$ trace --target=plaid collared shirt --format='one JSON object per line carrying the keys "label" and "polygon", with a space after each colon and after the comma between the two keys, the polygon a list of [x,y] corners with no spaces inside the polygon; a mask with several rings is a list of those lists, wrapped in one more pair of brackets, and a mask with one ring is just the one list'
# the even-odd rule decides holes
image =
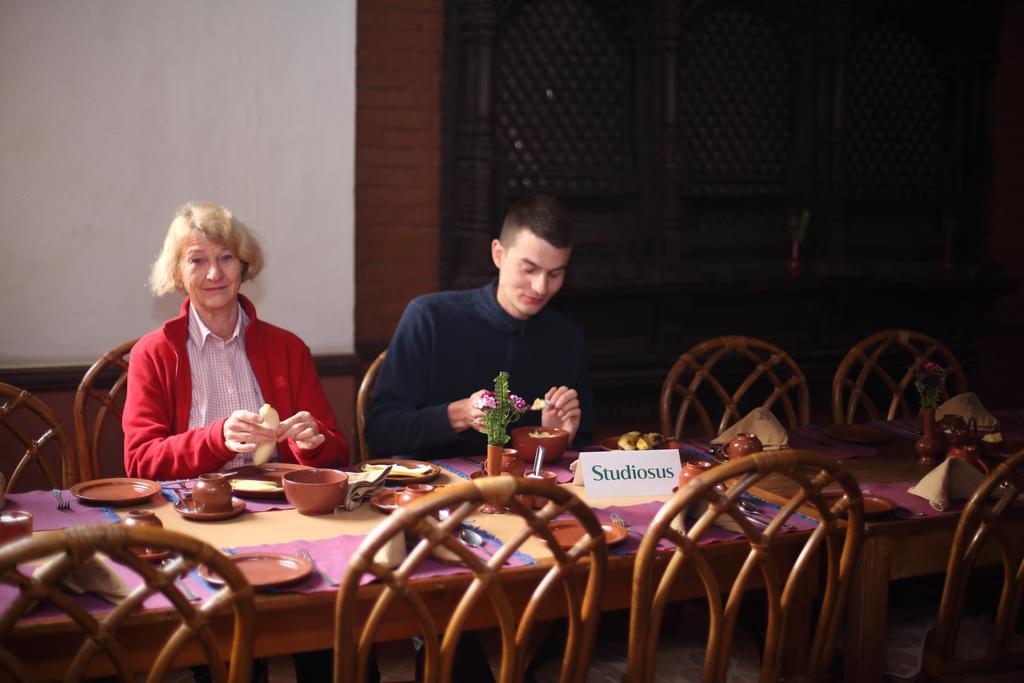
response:
{"label": "plaid collared shirt", "polygon": [[[223,340],[213,333],[201,320],[193,306],[189,307],[188,339],[186,345],[191,368],[192,398],[189,419],[189,428],[205,427],[216,420],[230,416],[235,410],[248,410],[256,413],[264,403],[260,388],[245,351],[244,329],[250,319],[239,304],[239,315],[234,332],[229,339]],[[223,466],[220,470],[227,471],[252,462],[252,452],[237,455]],[[271,459],[276,461],[278,457],[275,449]]]}

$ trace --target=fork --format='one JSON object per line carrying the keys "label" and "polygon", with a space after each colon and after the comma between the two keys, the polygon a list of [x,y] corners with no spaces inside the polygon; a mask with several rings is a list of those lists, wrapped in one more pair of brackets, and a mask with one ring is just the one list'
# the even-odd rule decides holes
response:
{"label": "fork", "polygon": [[637,530],[629,524],[626,521],[618,512],[612,512],[610,515],[611,520],[616,524],[625,528],[627,532],[631,532],[640,538],[644,538],[644,534]]}
{"label": "fork", "polygon": [[55,488],[50,491],[57,501],[57,509],[61,511],[69,511],[71,506],[70,502],[63,499],[62,492],[60,488]]}
{"label": "fork", "polygon": [[298,552],[299,556],[308,561],[320,577],[322,581],[332,587],[337,588],[341,584],[326,574],[318,565],[306,548],[300,548]]}

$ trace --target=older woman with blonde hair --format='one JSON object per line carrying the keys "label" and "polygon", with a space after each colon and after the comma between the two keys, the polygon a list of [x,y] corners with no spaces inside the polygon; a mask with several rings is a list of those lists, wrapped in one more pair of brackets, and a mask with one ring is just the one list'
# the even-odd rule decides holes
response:
{"label": "older woman with blonde hair", "polygon": [[[179,315],[141,338],[131,351],[126,404],[123,417],[125,440],[125,467],[128,475],[157,479],[177,479],[250,464],[259,443],[275,443],[277,461],[318,466],[346,465],[350,452],[321,386],[309,349],[296,335],[258,319],[253,304],[238,292],[243,281],[253,279],[264,266],[261,248],[252,231],[226,209],[210,203],[189,203],[176,212],[150,276],[151,290],[158,296],[177,290],[186,296]],[[270,404],[282,418],[274,429],[258,413],[264,403]]]}

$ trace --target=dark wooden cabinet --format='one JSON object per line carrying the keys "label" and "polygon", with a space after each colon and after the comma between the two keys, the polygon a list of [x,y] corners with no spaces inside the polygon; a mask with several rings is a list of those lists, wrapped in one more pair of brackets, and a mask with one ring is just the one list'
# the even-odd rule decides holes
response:
{"label": "dark wooden cabinet", "polygon": [[[667,367],[690,344],[721,333],[760,336],[781,346],[806,368],[815,404],[828,403],[828,383],[842,353],[859,338],[882,327],[912,327],[950,343],[969,369],[975,336],[989,304],[1011,284],[987,259],[991,176],[992,93],[1000,6],[997,0],[729,0],[681,1],[543,0],[525,1],[451,0],[445,4],[444,139],[441,285],[451,288],[471,287],[493,276],[487,249],[509,204],[530,191],[549,191],[567,204],[578,230],[569,283],[555,303],[585,328],[602,418],[648,414]],[[787,276],[791,217],[807,209],[811,216],[800,277]]]}

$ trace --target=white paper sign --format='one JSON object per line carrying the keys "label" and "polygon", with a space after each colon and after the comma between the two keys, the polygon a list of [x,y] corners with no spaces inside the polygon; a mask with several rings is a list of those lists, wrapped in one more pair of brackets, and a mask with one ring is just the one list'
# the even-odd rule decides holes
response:
{"label": "white paper sign", "polygon": [[679,450],[666,450],[589,452],[581,453],[578,467],[583,467],[583,481],[588,499],[616,497],[651,496],[671,495],[673,487],[678,486],[678,475],[681,468]]}

